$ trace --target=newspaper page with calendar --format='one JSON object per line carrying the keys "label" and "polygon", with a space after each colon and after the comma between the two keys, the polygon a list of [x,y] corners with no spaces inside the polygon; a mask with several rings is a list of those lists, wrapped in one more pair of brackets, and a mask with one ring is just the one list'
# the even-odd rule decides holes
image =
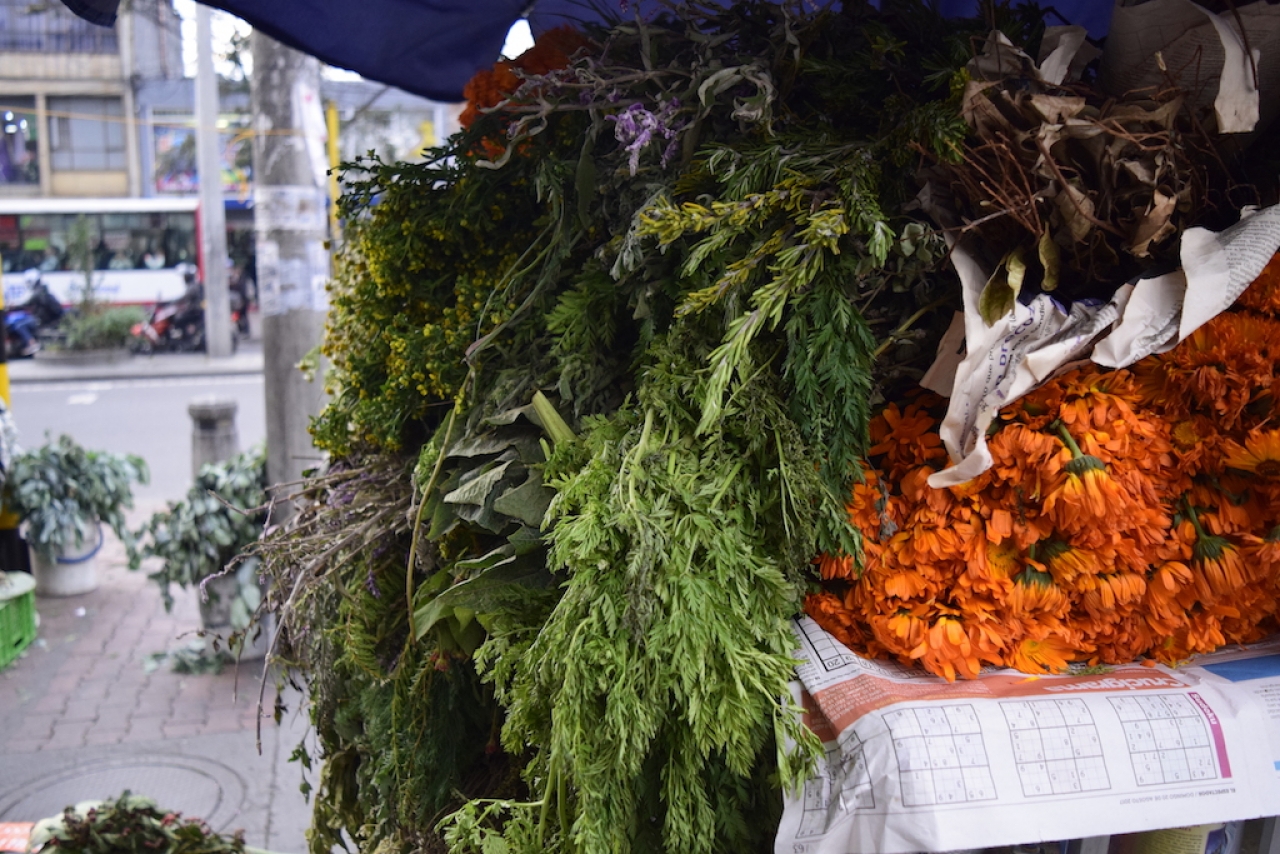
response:
{"label": "newspaper page with calendar", "polygon": [[1034,676],[1011,670],[993,670],[977,679],[952,683],[893,662],[859,658],[807,617],[795,624],[800,643],[797,694],[805,710],[805,721],[823,741],[826,753],[816,773],[799,791],[788,793],[775,854],[907,854],[1025,844],[1245,819],[1275,814],[1280,803],[1280,643],[1198,658],[1193,667],[1116,666],[1103,672],[1058,676]]}

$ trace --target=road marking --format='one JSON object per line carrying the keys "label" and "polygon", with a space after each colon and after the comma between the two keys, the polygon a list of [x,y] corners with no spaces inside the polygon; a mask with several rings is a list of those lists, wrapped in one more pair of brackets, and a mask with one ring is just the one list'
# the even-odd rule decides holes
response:
{"label": "road marking", "polygon": [[88,392],[70,395],[67,400],[67,405],[90,405],[97,401],[99,395],[95,392]]}
{"label": "road marking", "polygon": [[169,388],[185,386],[211,386],[262,385],[264,381],[262,374],[250,375],[176,377],[168,378],[139,379],[108,381],[65,381],[12,384],[15,393],[32,392],[56,392],[60,393],[88,391],[103,392],[121,389],[156,388]]}

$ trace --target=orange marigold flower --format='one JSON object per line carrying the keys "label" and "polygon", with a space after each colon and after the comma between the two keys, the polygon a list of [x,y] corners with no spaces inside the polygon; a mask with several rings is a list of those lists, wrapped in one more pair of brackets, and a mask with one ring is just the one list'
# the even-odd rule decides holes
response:
{"label": "orange marigold flower", "polygon": [[1186,609],[1179,603],[1180,593],[1194,583],[1194,574],[1186,563],[1178,561],[1165,561],[1153,570],[1147,584],[1143,616],[1155,634],[1165,636],[1171,635],[1187,623]]}
{"label": "orange marigold flower", "polygon": [[1237,546],[1224,537],[1200,531],[1194,549],[1194,560],[1192,566],[1196,573],[1197,593],[1202,603],[1211,603],[1231,596],[1244,587],[1250,574]]}
{"label": "orange marigold flower", "polygon": [[1089,549],[1074,547],[1059,539],[1053,539],[1044,543],[1038,553],[1047,571],[1057,584],[1074,589],[1077,579],[1083,577],[1091,577],[1103,572],[1104,566],[1097,553]]}
{"label": "orange marigold flower", "polygon": [[825,630],[850,647],[857,648],[863,644],[865,637],[855,613],[848,608],[839,596],[824,591],[807,595],[804,601],[804,611]]}
{"label": "orange marigold flower", "polygon": [[820,575],[824,580],[857,578],[857,567],[853,557],[846,555],[833,555],[824,553],[813,560],[818,566]]}
{"label": "orange marigold flower", "polygon": [[1043,509],[1062,527],[1077,528],[1083,525],[1093,526],[1118,517],[1128,506],[1124,493],[1096,457],[1082,456],[1071,461],[1065,468],[1066,476],[1060,485],[1046,496]]}
{"label": "orange marigold flower", "polygon": [[[460,127],[469,128],[484,111],[500,104],[515,93],[522,81],[522,76],[539,76],[567,67],[577,51],[592,44],[590,39],[569,26],[562,26],[545,32],[536,39],[535,44],[514,60],[500,60],[490,68],[481,70],[464,86],[463,95],[467,103],[459,118]],[[496,142],[486,140],[490,145],[497,146]],[[498,146],[498,154],[504,150]]]}
{"label": "orange marigold flower", "polygon": [[1146,579],[1141,574],[1130,572],[1095,575],[1093,587],[1082,596],[1081,603],[1086,609],[1096,612],[1106,612],[1113,611],[1120,607],[1133,604],[1141,600],[1145,595],[1147,586]]}
{"label": "orange marigold flower", "polygon": [[1262,431],[1254,430],[1248,435],[1243,446],[1236,442],[1228,440],[1224,449],[1224,463],[1226,467],[1268,478],[1275,478],[1280,475],[1280,429]]}
{"label": "orange marigold flower", "polygon": [[1075,657],[1074,645],[1059,637],[1050,635],[1039,639],[1026,638],[1016,645],[1008,656],[1007,662],[1009,666],[1026,673],[1045,674],[1055,674],[1065,672],[1069,664]]}
{"label": "orange marigold flower", "polygon": [[1280,525],[1272,528],[1265,537],[1252,537],[1246,540],[1243,551],[1248,562],[1256,564],[1260,570],[1259,574],[1264,577],[1273,579],[1273,583],[1280,584]]}
{"label": "orange marigold flower", "polygon": [[1135,368],[1141,379],[1144,397],[1174,416],[1198,412],[1216,417],[1227,430],[1237,425],[1256,395],[1270,392],[1275,376],[1276,360],[1280,352],[1280,325],[1274,320],[1227,312],[1212,319],[1167,353],[1142,360]]}
{"label": "orange marigold flower", "polygon": [[1022,553],[1015,543],[1006,542],[990,543],[985,547],[985,569],[990,576],[996,578],[1012,578],[1022,570]]}
{"label": "orange marigold flower", "polygon": [[879,614],[870,618],[869,623],[877,639],[889,652],[900,657],[905,657],[924,640],[928,625],[913,609],[901,608],[890,614]]}
{"label": "orange marigold flower", "polygon": [[974,678],[978,675],[981,665],[979,658],[961,620],[957,616],[944,615],[934,621],[920,642],[909,654],[910,658],[918,660],[928,671],[954,682],[957,674],[969,678]]}
{"label": "orange marigold flower", "polygon": [[1047,622],[1054,623],[1066,617],[1072,603],[1066,592],[1054,582],[1053,576],[1032,564],[1028,564],[1017,577],[1008,594],[1006,601],[1012,615],[1042,623]]}
{"label": "orange marigold flower", "polygon": [[[1206,415],[1192,414],[1178,419],[1171,427],[1172,452],[1179,472],[1187,476],[1193,476],[1217,469],[1221,456],[1221,449],[1225,439],[1220,430],[1219,421]],[[1166,494],[1176,494],[1185,490],[1187,485],[1178,486],[1170,484]]]}
{"label": "orange marigold flower", "polygon": [[459,123],[464,128],[470,127],[484,110],[497,106],[514,92],[520,82],[509,61],[501,60],[491,68],[478,71],[464,87],[463,92],[467,105],[459,116]]}
{"label": "orange marigold flower", "polygon": [[846,508],[851,523],[860,530],[864,537],[876,541],[886,539],[896,532],[903,520],[901,516],[901,502],[894,502],[883,484],[882,476],[877,470],[865,468],[862,482],[854,484],[850,502]]}
{"label": "orange marigold flower", "polygon": [[1236,306],[1268,315],[1280,314],[1280,253],[1276,253],[1257,277],[1237,299]]}
{"label": "orange marigold flower", "polygon": [[1058,417],[1064,424],[1082,431],[1092,429],[1105,429],[1112,425],[1123,425],[1133,420],[1133,405],[1139,398],[1136,384],[1127,370],[1106,371],[1093,364],[1063,375],[1057,380],[1064,386],[1064,400],[1058,411]]}
{"label": "orange marigold flower", "polygon": [[937,420],[927,412],[923,402],[916,401],[901,409],[895,404],[888,405],[869,425],[870,438],[873,444],[868,452],[872,456],[884,456],[882,464],[892,477],[901,477],[904,472],[934,461],[944,461],[947,455],[937,430]]}

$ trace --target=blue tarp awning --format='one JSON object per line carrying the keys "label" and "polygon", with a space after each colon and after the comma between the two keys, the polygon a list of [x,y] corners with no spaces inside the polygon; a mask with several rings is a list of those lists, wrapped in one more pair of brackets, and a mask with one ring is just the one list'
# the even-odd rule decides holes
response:
{"label": "blue tarp awning", "polygon": [[[625,5],[621,0],[458,0],[211,0],[207,5],[227,11],[279,41],[328,63],[434,100],[461,101],[463,86],[476,72],[498,60],[509,28],[527,12],[534,33],[578,20],[599,20],[606,11],[620,18],[634,14],[636,0]],[[1095,37],[1104,34],[1112,5],[1110,0],[1061,0],[1053,8],[1074,23],[1085,25]],[[86,20],[105,26],[113,25],[121,0],[62,0],[69,9]],[[977,0],[938,0],[939,10],[948,15],[973,15]]]}

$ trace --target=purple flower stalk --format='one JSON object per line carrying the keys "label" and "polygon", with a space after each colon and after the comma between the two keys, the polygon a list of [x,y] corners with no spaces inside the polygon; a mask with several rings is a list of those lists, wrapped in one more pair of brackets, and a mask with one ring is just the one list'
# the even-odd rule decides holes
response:
{"label": "purple flower stalk", "polygon": [[629,170],[632,177],[637,174],[640,155],[644,148],[656,139],[669,140],[660,159],[664,168],[677,149],[675,141],[677,135],[683,128],[683,124],[673,127],[672,120],[681,106],[678,98],[665,102],[659,102],[658,112],[652,112],[639,102],[635,103],[619,113],[605,118],[615,123],[615,137],[629,154]]}

